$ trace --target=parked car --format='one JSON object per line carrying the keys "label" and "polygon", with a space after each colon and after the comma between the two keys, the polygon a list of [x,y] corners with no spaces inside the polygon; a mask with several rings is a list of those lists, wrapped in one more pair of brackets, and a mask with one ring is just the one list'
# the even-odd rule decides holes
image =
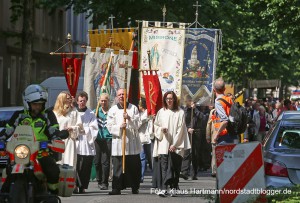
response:
{"label": "parked car", "polygon": [[265,165],[265,178],[267,187],[291,187],[300,184],[300,111],[285,111],[280,115],[278,119],[265,138],[263,142],[263,153]]}
{"label": "parked car", "polygon": [[[3,130],[6,124],[9,120],[15,111],[18,111],[24,109],[24,107],[22,106],[16,106],[14,107],[0,107],[0,132]],[[2,173],[2,169],[5,168],[8,160],[8,156],[5,149],[5,146],[2,145],[2,143],[0,143],[0,173]]]}

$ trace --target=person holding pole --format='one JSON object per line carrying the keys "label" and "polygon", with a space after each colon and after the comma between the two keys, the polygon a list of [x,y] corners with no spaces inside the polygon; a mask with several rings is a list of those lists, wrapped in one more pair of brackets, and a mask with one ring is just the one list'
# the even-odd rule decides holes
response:
{"label": "person holding pole", "polygon": [[[111,152],[113,167],[113,171],[112,190],[109,195],[121,195],[121,190],[131,186],[132,190],[132,194],[138,194],[139,192],[141,173],[141,162],[140,158],[141,146],[140,138],[138,134],[138,130],[140,125],[140,118],[138,108],[130,103],[126,102],[126,97],[125,89],[119,89],[117,92],[117,99],[118,103],[110,108],[107,117],[107,127],[112,136],[112,154]],[[123,160],[123,155],[125,155]],[[123,110],[126,109],[126,112]]]}

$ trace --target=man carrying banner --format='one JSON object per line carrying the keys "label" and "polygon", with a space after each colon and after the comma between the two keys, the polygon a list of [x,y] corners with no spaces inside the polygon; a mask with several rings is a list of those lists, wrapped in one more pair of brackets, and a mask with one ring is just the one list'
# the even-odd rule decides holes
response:
{"label": "man carrying banner", "polygon": [[[124,101],[126,98],[124,97],[125,91],[124,89],[119,89],[117,92],[117,105],[112,106],[108,113],[107,120],[107,127],[109,131],[112,135],[112,154],[113,172],[112,191],[108,193],[111,195],[121,195],[121,190],[131,186],[132,190],[132,194],[138,194],[139,190],[141,174],[141,163],[140,159],[141,145],[140,139],[138,134],[138,130],[140,123],[139,111],[138,111],[137,107],[129,103],[126,103],[126,113],[124,113]],[[122,173],[122,143],[123,129],[127,130],[126,131],[126,138],[125,163],[126,161],[125,169],[125,173]],[[125,118],[128,122],[123,122]]]}

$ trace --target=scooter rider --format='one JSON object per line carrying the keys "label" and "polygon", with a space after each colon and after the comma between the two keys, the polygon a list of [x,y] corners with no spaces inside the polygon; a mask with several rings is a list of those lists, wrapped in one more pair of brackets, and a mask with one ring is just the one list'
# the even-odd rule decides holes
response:
{"label": "scooter rider", "polygon": [[[23,98],[24,110],[18,111],[15,112],[7,124],[5,129],[0,132],[0,139],[5,140],[11,137],[16,127],[20,125],[29,125],[32,127],[35,134],[36,141],[46,141],[58,138],[62,138],[63,139],[67,138],[69,134],[67,130],[59,131],[59,126],[55,114],[51,111],[45,109],[45,104],[48,98],[48,94],[46,90],[41,86],[37,84],[33,84],[28,86],[24,91],[22,96]],[[57,194],[58,192],[59,172],[60,174],[59,168],[55,161],[53,157],[49,156],[42,157],[38,156],[37,158],[47,179],[48,186],[48,190],[53,194]],[[10,183],[9,178],[10,171],[8,170],[8,176],[6,181],[2,187],[1,192],[8,192]]]}

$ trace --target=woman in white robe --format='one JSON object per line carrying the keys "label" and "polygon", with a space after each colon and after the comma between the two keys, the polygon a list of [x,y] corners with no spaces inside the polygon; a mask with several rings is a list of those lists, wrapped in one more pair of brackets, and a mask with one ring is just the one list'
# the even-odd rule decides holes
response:
{"label": "woman in white robe", "polygon": [[76,150],[76,140],[79,134],[80,127],[82,126],[82,122],[80,117],[77,111],[72,105],[72,97],[69,92],[63,91],[58,95],[53,111],[56,116],[59,125],[59,129],[62,130],[67,129],[69,132],[69,136],[68,138],[63,140],[65,143],[65,151],[62,155],[61,160],[58,161],[59,164],[67,164],[74,167],[76,166],[77,155]]}
{"label": "woman in white robe", "polygon": [[163,102],[163,108],[159,110],[156,116],[154,124],[155,140],[153,151],[153,156],[155,159],[154,163],[156,168],[153,173],[153,181],[154,185],[160,189],[159,196],[166,196],[167,192],[167,188],[169,185],[171,189],[178,189],[179,177],[181,166],[182,159],[185,149],[190,149],[190,142],[188,136],[187,128],[186,128],[184,111],[178,107],[178,102],[176,94],[172,91],[164,93]]}

